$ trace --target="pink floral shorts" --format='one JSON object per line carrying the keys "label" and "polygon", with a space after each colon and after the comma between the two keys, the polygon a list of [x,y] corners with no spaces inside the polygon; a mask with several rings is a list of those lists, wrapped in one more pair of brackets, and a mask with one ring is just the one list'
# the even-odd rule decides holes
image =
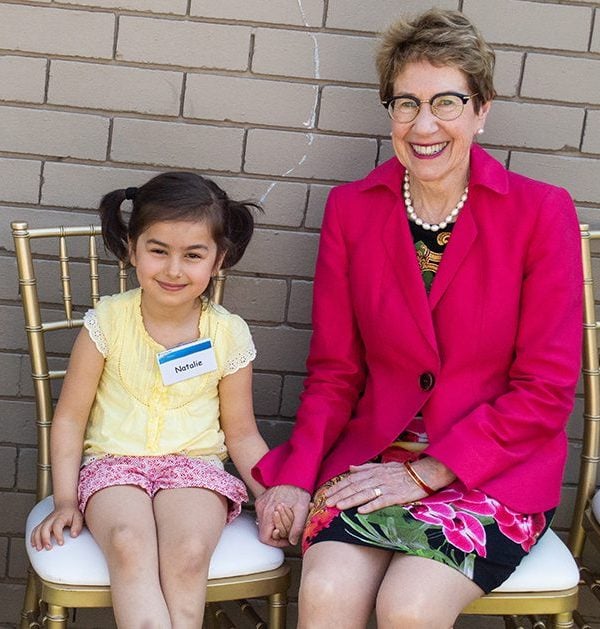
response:
{"label": "pink floral shorts", "polygon": [[160,490],[191,487],[208,489],[220,494],[228,499],[228,523],[240,513],[241,503],[249,500],[244,483],[221,468],[200,458],[191,458],[184,455],[169,454],[162,456],[122,456],[108,455],[91,461],[80,469],[78,493],[79,507],[83,514],[87,503],[95,492],[112,486],[123,485],[133,485],[145,490],[151,498]]}

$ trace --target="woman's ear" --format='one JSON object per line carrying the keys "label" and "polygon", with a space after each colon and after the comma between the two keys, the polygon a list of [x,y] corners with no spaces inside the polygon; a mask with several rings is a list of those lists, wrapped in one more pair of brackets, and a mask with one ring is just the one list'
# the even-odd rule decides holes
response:
{"label": "woman's ear", "polygon": [[491,100],[482,104],[478,113],[479,123],[480,128],[484,127],[487,116],[490,110],[492,105],[492,101]]}

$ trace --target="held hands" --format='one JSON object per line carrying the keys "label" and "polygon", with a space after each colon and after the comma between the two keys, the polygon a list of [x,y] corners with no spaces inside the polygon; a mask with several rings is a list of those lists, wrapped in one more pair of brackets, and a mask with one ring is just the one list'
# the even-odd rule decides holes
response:
{"label": "held hands", "polygon": [[63,531],[65,527],[70,527],[70,536],[74,538],[78,536],[83,527],[83,517],[76,504],[71,505],[58,506],[38,525],[33,530],[31,536],[31,544],[35,549],[39,551],[43,549],[50,550],[52,547],[52,534],[56,540],[56,543],[61,547],[64,543],[64,538]]}
{"label": "held hands", "polygon": [[262,542],[277,547],[282,547],[297,543],[303,530],[310,502],[310,494],[301,488],[290,485],[280,485],[268,489],[256,498],[255,505],[259,526],[259,537]]}

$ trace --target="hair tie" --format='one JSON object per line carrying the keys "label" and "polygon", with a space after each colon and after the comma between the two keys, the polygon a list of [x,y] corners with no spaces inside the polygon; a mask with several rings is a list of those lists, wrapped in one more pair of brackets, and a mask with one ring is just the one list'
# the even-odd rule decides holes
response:
{"label": "hair tie", "polygon": [[125,199],[130,200],[134,200],[136,196],[138,191],[138,187],[129,187],[125,189]]}

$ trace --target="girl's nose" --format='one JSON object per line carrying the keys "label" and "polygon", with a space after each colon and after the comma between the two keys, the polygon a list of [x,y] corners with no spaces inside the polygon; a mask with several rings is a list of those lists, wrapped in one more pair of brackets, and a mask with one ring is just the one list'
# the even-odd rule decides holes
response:
{"label": "girl's nose", "polygon": [[176,278],[178,278],[182,276],[181,264],[179,260],[173,257],[169,261],[167,269],[169,276]]}

